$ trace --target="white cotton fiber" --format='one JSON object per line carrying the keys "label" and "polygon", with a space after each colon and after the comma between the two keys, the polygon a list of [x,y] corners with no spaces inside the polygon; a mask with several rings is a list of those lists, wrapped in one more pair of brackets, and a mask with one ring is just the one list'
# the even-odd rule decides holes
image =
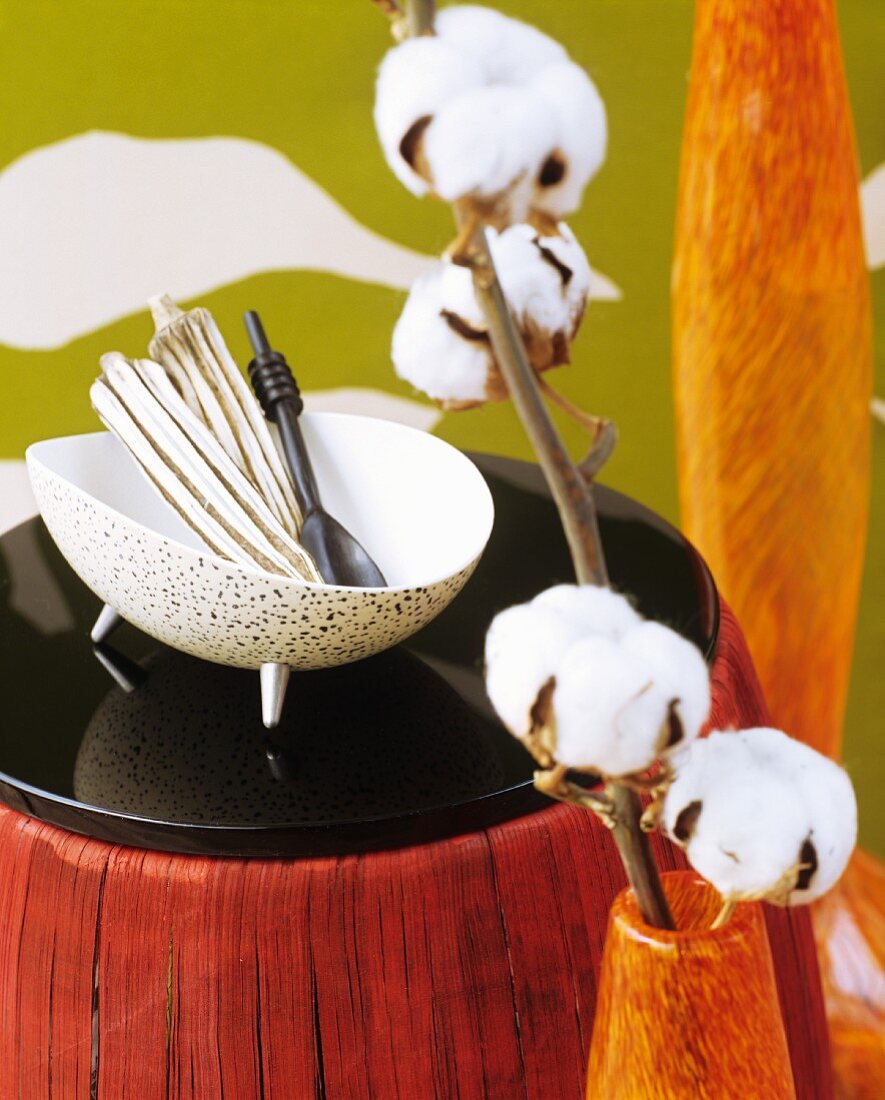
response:
{"label": "white cotton fiber", "polygon": [[[444,260],[440,289],[443,308],[456,315],[477,332],[487,332],[487,323],[480,304],[475,293],[472,274],[469,268]],[[494,230],[490,230],[490,236],[494,235]]]}
{"label": "white cotton fiber", "polygon": [[585,251],[573,233],[565,223],[559,223],[557,235],[540,237],[537,245],[553,254],[555,259],[570,273],[563,285],[568,323],[569,338],[574,339],[580,326],[589,299],[591,283],[591,269]]}
{"label": "white cotton fiber", "polygon": [[453,202],[466,197],[506,207],[508,221],[522,221],[527,216],[536,175],[551,143],[554,124],[552,114],[542,106],[537,97],[517,86],[493,85],[466,91],[438,110],[424,134],[423,151],[432,176],[434,191],[444,200]]}
{"label": "white cotton fiber", "polygon": [[440,38],[465,56],[470,56],[483,67],[486,83],[523,84],[546,66],[566,60],[567,54],[564,48],[554,40],[534,27],[489,8],[473,5],[458,5],[441,9],[436,16],[435,29]]}
{"label": "white cotton fiber", "polygon": [[[530,226],[521,224],[511,226],[498,235],[490,237],[493,255],[505,295],[518,324],[531,364],[540,371],[569,362],[571,343],[577,333],[589,295],[589,266],[575,238],[542,237]],[[566,255],[575,265],[575,271],[566,263]]]}
{"label": "white cotton fiber", "polygon": [[665,697],[680,725],[676,741],[687,741],[696,738],[709,713],[711,701],[709,675],[706,663],[698,648],[679,634],[658,622],[646,621],[627,633],[621,641],[625,649],[643,660],[651,670],[656,687]]}
{"label": "white cotton fiber", "polygon": [[541,690],[549,679],[562,655],[578,636],[579,631],[575,624],[556,614],[530,604],[515,605],[496,615],[487,633],[485,647],[486,689],[490,700],[507,728],[517,737],[526,737],[531,730],[531,712]]}
{"label": "white cotton fiber", "polygon": [[586,184],[598,171],[605,159],[607,144],[607,122],[605,109],[597,88],[584,70],[570,60],[545,68],[534,77],[529,88],[550,110],[556,124],[551,153],[561,165],[562,175],[555,183],[545,186],[543,179],[539,180],[533,203],[534,207],[556,218],[566,217],[579,208]]}
{"label": "white cotton fiber", "polygon": [[521,328],[530,325],[537,329],[565,335],[570,329],[569,309],[563,273],[557,265],[544,258],[543,247],[537,233],[531,226],[522,224],[512,226],[492,238],[492,254],[506,298]]}
{"label": "white cotton fiber", "polygon": [[551,612],[560,617],[583,636],[597,635],[613,640],[619,639],[629,630],[643,621],[625,596],[607,587],[594,585],[561,584],[547,589],[534,598],[532,606]]}
{"label": "white cotton fiber", "polygon": [[532,364],[539,371],[568,362],[570,345],[580,326],[589,296],[590,284],[590,267],[582,248],[566,226],[560,225],[561,236],[542,237],[529,225],[520,224],[511,226],[499,234],[490,231],[491,250],[507,301],[518,323]]}
{"label": "white cotton fiber", "polygon": [[[805,904],[822,895],[839,879],[856,841],[856,800],[848,777],[838,765],[777,730],[755,729],[733,733],[717,732],[688,746],[671,759],[676,776],[666,796],[663,821],[670,836],[685,847],[690,863],[725,896],[736,900],[761,897],[782,904]],[[797,888],[789,888],[798,874]]]}
{"label": "white cotton fiber", "polygon": [[802,801],[809,818],[807,838],[813,847],[816,866],[803,880],[803,889],[795,889],[790,896],[790,904],[807,904],[827,892],[841,876],[856,844],[857,828],[857,809],[855,793],[849,776],[842,767],[805,744],[776,729],[756,728],[743,731],[738,735],[764,768],[776,770],[791,784]]}
{"label": "white cotton fiber", "polygon": [[666,715],[666,702],[655,687],[651,670],[642,658],[627,652],[621,644],[600,636],[582,639],[570,646],[556,667],[552,702],[556,734],[556,759],[570,767],[593,770],[610,777],[618,777],[646,771],[658,758],[661,731]]}
{"label": "white cotton fiber", "polygon": [[472,55],[438,37],[419,37],[405,41],[388,52],[382,62],[377,78],[374,117],[376,127],[387,162],[397,177],[413,194],[422,195],[428,191],[428,184],[403,157],[401,149],[402,140],[418,120],[432,117],[444,104],[485,82],[484,71]]}
{"label": "white cotton fiber", "polygon": [[777,774],[744,770],[707,773],[703,781],[696,780],[690,769],[678,778],[666,796],[664,820],[668,833],[683,845],[691,865],[726,898],[737,900],[761,898],[784,888],[784,883],[797,862],[806,827],[805,813],[800,801]]}
{"label": "white cotton fiber", "polygon": [[392,341],[392,358],[397,375],[440,403],[466,404],[485,401],[492,359],[488,344],[480,340],[467,339],[454,330],[442,314],[441,284],[443,264],[438,264],[418,279],[412,288],[402,313],[395,326]]}

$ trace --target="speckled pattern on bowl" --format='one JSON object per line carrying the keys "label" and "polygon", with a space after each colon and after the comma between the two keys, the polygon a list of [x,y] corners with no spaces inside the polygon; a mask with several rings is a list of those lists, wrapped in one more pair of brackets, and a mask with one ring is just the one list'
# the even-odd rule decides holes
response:
{"label": "speckled pattern on bowl", "polygon": [[336,414],[304,414],[303,425],[325,506],[364,544],[388,579],[388,588],[361,589],[303,583],[229,563],[210,552],[147,483],[121,444],[108,433],[67,437],[34,444],[27,452],[28,469],[41,514],[61,553],[91,590],[140,630],[177,649],[219,663],[252,669],[273,661],[299,670],[329,667],[355,661],[395,645],[426,625],[450,603],[472,574],[491,532],[494,514],[490,492],[477,468],[455,448],[425,433],[383,420]]}

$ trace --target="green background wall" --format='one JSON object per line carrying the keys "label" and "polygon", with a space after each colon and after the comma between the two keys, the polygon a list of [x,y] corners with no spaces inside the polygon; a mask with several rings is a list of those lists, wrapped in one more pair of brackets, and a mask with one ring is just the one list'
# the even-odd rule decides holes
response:
{"label": "green background wall", "polygon": [[[276,147],[368,228],[424,253],[442,250],[451,232],[445,208],[410,197],[385,169],[371,123],[373,72],[389,41],[386,24],[368,0],[17,0],[0,5],[0,169],[35,147],[96,128],[160,138],[238,135]],[[573,225],[596,267],[620,286],[624,300],[592,304],[570,366],[556,382],[572,399],[619,422],[622,442],[603,479],[677,520],[675,458],[669,371],[669,279],[680,137],[691,45],[692,5],[684,0],[499,0],[498,8],[533,22],[563,41],[597,81],[609,110],[610,156]],[[393,376],[388,355],[390,332],[403,300],[402,293],[325,274],[296,271],[262,274],[204,296],[240,358],[247,357],[238,319],[244,307],[258,304],[280,345],[290,349],[306,388],[364,385],[412,396]],[[146,315],[129,317],[53,351],[19,351],[0,345],[0,457],[18,458],[31,440],[95,427],[86,392],[100,353],[113,347],[139,354],[152,331]],[[863,841],[885,854],[885,802],[875,796],[885,781],[879,729],[885,705],[885,577],[879,564],[885,547],[885,426],[874,428],[874,493],[868,566],[844,753],[861,795]],[[862,174],[885,162],[885,104],[882,100],[885,10],[881,0],[841,0],[840,13],[847,70],[855,109]],[[509,406],[444,417],[436,431],[457,445],[528,457],[528,449]],[[885,331],[885,272],[872,274],[878,330]],[[885,390],[882,339],[877,348],[878,392]],[[567,422],[563,430],[576,451],[583,441]],[[0,264],[15,264],[15,256],[2,255]]]}

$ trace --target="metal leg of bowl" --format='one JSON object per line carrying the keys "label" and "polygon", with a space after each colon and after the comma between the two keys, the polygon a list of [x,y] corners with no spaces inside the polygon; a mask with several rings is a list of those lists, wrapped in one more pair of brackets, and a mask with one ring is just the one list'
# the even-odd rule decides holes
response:
{"label": "metal leg of bowl", "polygon": [[279,724],[291,670],[288,665],[276,663],[263,663],[260,669],[261,696],[262,702],[262,718],[264,726],[269,729],[275,728]]}
{"label": "metal leg of bowl", "polygon": [[110,636],[124,621],[116,610],[105,604],[95,622],[90,635],[92,641],[97,644],[105,643]]}
{"label": "metal leg of bowl", "polygon": [[142,667],[108,644],[96,642],[93,646],[93,654],[99,662],[123,691],[130,694],[138,689],[147,677],[147,673]]}

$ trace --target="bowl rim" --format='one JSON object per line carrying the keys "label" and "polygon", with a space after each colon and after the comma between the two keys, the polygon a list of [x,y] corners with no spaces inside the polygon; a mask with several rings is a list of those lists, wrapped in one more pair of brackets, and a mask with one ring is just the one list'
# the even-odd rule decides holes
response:
{"label": "bowl rim", "polygon": [[381,586],[360,586],[328,584],[282,576],[221,557],[207,547],[201,549],[190,546],[171,536],[165,535],[109,505],[48,465],[40,455],[42,449],[66,442],[111,438],[128,454],[112,432],[103,430],[54,437],[34,442],[26,448],[25,459],[33,488],[32,466],[39,467],[46,475],[62,482],[92,507],[98,508],[151,538],[161,540],[180,554],[211,561],[226,569],[248,576],[265,578],[294,589],[322,592],[388,594],[435,586],[455,577],[478,561],[487,546],[495,521],[494,501],[486,480],[477,466],[467,454],[446,441],[425,431],[382,418],[350,413],[326,412],[306,412],[301,415],[308,420],[356,420],[384,425],[402,433],[418,436],[438,447],[452,452],[470,468],[486,511],[482,539],[477,538],[474,552],[455,567],[443,573],[426,578],[415,579],[405,584]]}

